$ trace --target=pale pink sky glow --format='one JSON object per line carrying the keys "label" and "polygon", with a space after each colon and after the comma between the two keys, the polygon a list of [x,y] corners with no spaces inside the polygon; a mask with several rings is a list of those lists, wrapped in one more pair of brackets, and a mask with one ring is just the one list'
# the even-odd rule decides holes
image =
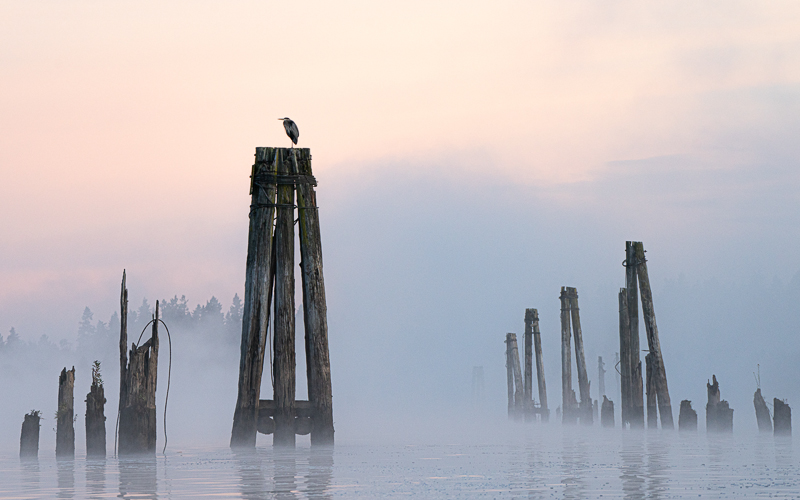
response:
{"label": "pale pink sky glow", "polygon": [[[300,146],[312,148],[317,176],[336,187],[356,171],[375,179],[385,161],[405,164],[406,169],[425,168],[432,157],[466,182],[477,171],[541,187],[590,180],[608,170],[608,162],[672,155],[693,155],[718,168],[738,165],[753,152],[720,147],[720,138],[751,127],[781,128],[781,112],[744,98],[738,107],[714,105],[719,95],[797,84],[800,79],[800,5],[794,2],[566,2],[121,2],[6,1],[0,5],[0,207],[2,302],[52,296],[47,288],[73,290],[76,303],[96,301],[97,282],[114,283],[123,267],[138,267],[149,295],[194,290],[196,300],[215,292],[225,300],[242,286],[248,174],[255,145],[289,145],[277,117],[290,116],[300,125]],[[319,195],[335,206],[337,191]]]}

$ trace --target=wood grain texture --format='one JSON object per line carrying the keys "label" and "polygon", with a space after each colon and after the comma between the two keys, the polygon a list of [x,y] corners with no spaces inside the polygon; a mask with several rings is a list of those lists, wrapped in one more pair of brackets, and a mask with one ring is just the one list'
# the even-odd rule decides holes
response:
{"label": "wood grain texture", "polygon": [[[298,209],[302,283],[307,376],[309,398],[314,408],[314,414],[312,418],[311,439],[312,445],[329,445],[334,443],[334,434],[330,361],[328,337],[327,308],[323,267],[322,247],[319,217],[314,186],[307,182],[297,182],[297,203]],[[293,158],[295,171],[302,175],[313,176],[310,149],[294,149],[295,154]]]}
{"label": "wood grain texture", "polygon": [[[296,391],[295,326],[295,311],[294,296],[295,292],[294,263],[294,186],[280,183],[277,189],[277,209],[275,233],[276,260],[275,295],[274,362],[273,361],[274,379],[273,391],[276,408],[274,417],[275,427],[272,443],[276,446],[295,446],[295,395]],[[284,149],[277,149],[277,175],[293,174],[293,163]]]}
{"label": "wood grain texture", "polygon": [[647,428],[652,429],[658,429],[658,423],[657,393],[656,382],[656,378],[653,353],[652,352],[645,355],[646,373],[646,394],[647,416]]}
{"label": "wood grain texture", "polygon": [[74,392],[75,370],[74,366],[71,370],[63,369],[59,377],[56,441],[56,458],[73,458],[75,449],[74,416]]}
{"label": "wood grain texture", "polygon": [[630,414],[631,392],[630,340],[629,317],[627,307],[627,288],[621,288],[618,294],[619,310],[619,318],[620,360],[619,364],[621,400],[621,424],[624,429],[629,424]]}
{"label": "wood grain texture", "polygon": [[572,329],[575,346],[576,364],[578,379],[580,399],[580,420],[582,424],[589,425],[593,424],[593,402],[590,393],[590,385],[584,351],[578,301],[578,294],[576,288],[567,287],[567,291],[569,298],[569,305],[571,317]]}
{"label": "wood grain texture", "polygon": [[570,312],[569,297],[565,287],[561,287],[560,302],[561,300],[561,354],[562,376],[562,423],[575,423],[577,418],[577,412],[574,403],[575,397],[572,389],[571,360],[571,343]]}
{"label": "wood grain texture", "polygon": [[106,457],[106,418],[104,414],[104,409],[106,401],[104,394],[104,388],[102,384],[99,380],[93,380],[90,390],[85,400],[86,404],[85,425],[86,435],[86,453],[87,457]]}
{"label": "wood grain texture", "polygon": [[649,350],[652,355],[653,373],[655,388],[657,396],[659,412],[663,429],[674,429],[674,424],[666,374],[654,309],[653,300],[644,248],[642,242],[634,242],[634,246],[639,286],[641,295],[642,311],[647,335]]}
{"label": "wood grain texture", "polygon": [[640,353],[639,320],[637,273],[635,252],[632,242],[628,241],[626,245],[626,277],[627,307],[629,319],[628,326],[630,351],[630,383],[628,417],[631,428],[644,428],[644,410],[642,368]]}
{"label": "wood grain texture", "polygon": [[542,421],[549,421],[549,413],[543,360],[541,336],[539,325],[539,318],[537,309],[532,309],[532,324],[534,343],[534,347],[536,359],[537,377],[540,405],[540,413]]}
{"label": "wood grain texture", "polygon": [[255,160],[251,173],[251,201],[246,268],[237,400],[234,415],[230,446],[234,448],[255,448],[257,432],[257,411],[263,370],[266,336],[271,304],[270,295],[273,280],[270,275],[274,267],[273,250],[273,227],[275,212],[276,185],[274,179],[277,169],[277,149],[260,147],[256,149]]}

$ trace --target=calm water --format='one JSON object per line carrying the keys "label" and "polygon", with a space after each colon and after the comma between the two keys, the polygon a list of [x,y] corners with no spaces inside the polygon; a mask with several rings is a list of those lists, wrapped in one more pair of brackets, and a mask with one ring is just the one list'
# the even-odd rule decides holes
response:
{"label": "calm water", "polygon": [[439,498],[704,498],[800,498],[800,458],[790,439],[776,439],[771,436],[707,436],[703,431],[695,435],[574,428],[553,425],[521,427],[499,436],[495,444],[467,443],[402,445],[337,444],[335,449],[310,449],[307,444],[289,452],[264,445],[251,454],[234,454],[227,449],[197,450],[177,448],[153,459],[88,461],[82,458],[58,462],[45,449],[37,462],[22,462],[11,453],[0,459],[0,499],[55,498],[175,498],[379,498],[394,497]]}

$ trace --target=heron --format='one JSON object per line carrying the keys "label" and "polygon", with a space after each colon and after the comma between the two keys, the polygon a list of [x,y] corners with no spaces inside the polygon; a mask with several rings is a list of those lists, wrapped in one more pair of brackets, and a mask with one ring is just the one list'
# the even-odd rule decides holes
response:
{"label": "heron", "polygon": [[289,137],[294,145],[296,146],[299,135],[299,131],[297,126],[294,121],[287,117],[279,118],[279,120],[282,120],[286,133]]}

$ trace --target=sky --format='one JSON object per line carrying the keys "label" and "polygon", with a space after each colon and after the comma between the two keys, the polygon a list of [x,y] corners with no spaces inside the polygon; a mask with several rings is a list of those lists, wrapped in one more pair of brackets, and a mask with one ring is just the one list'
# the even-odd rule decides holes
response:
{"label": "sky", "polygon": [[559,403],[558,287],[577,286],[590,375],[597,355],[611,360],[617,349],[616,294],[623,281],[624,241],[643,240],[648,256],[662,346],[676,412],[680,399],[705,400],[705,382],[714,371],[734,408],[749,416],[755,366],[760,363],[766,396],[800,400],[798,354],[800,159],[800,5],[790,2],[417,2],[390,5],[372,2],[30,2],[9,0],[0,5],[0,334],[14,327],[24,340],[72,338],[85,306],[105,321],[118,305],[119,279],[126,268],[132,303],[185,294],[192,305],[217,295],[226,309],[235,293],[243,295],[250,168],[255,146],[289,146],[278,117],[291,116],[300,128],[299,146],[311,148],[318,187],[328,301],[336,412],[346,429],[379,401],[455,408],[468,399],[472,366],[485,366],[488,398],[496,411],[505,412],[504,333],[521,333],[525,307],[540,308],[551,407]]}

